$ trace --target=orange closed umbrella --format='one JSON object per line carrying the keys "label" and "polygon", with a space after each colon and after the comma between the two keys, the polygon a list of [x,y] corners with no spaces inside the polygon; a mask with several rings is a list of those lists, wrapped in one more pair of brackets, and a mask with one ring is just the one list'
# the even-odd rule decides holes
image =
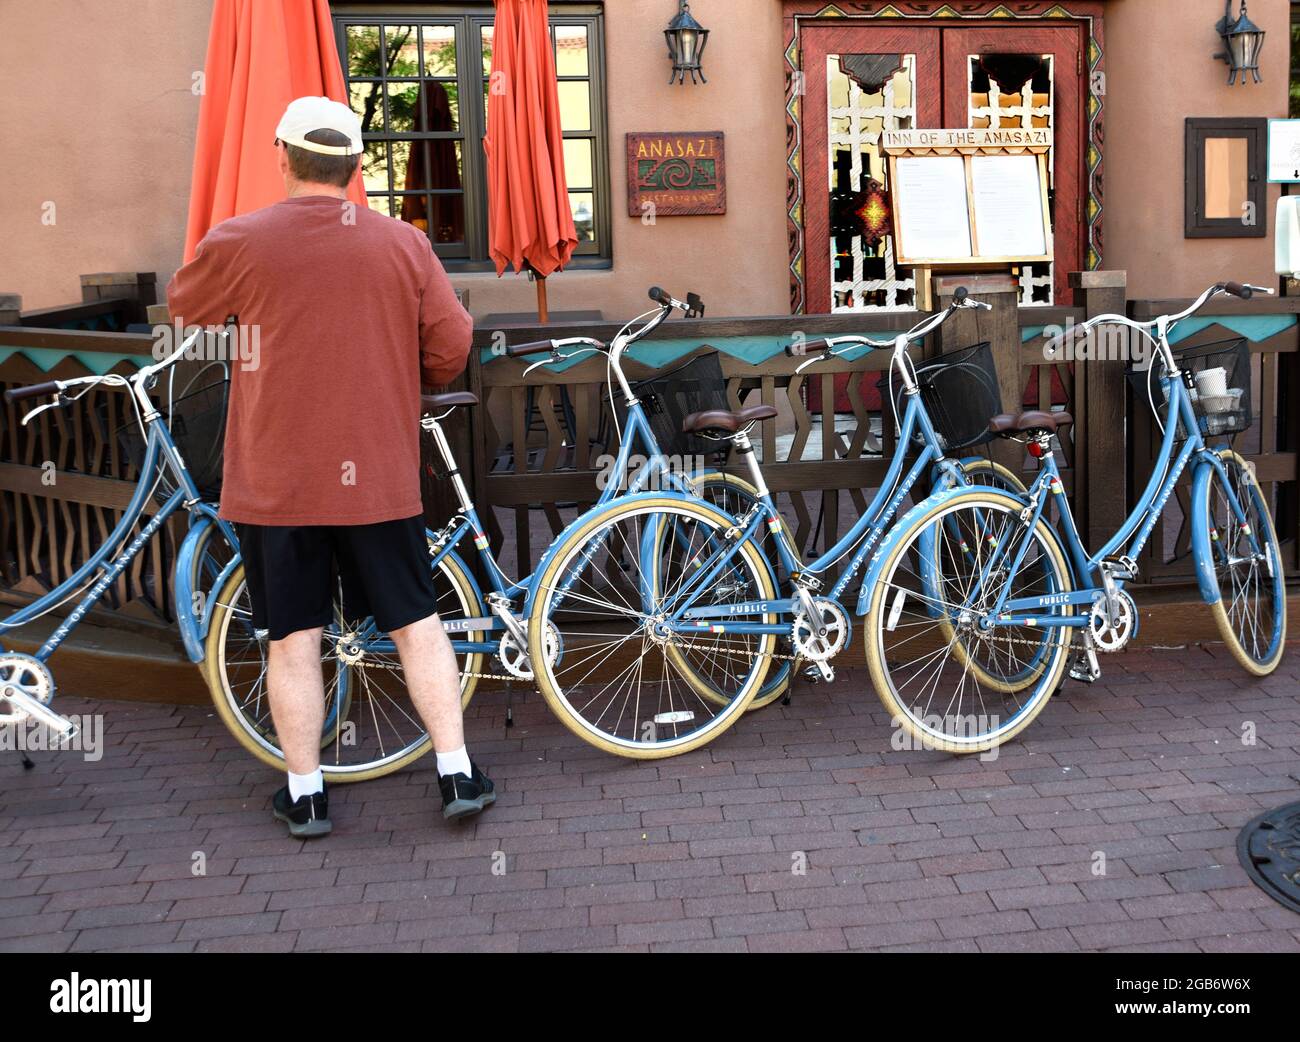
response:
{"label": "orange closed umbrella", "polygon": [[[325,96],[346,104],[348,100],[332,27],[328,0],[214,0],[199,113],[184,257],[188,263],[206,232],[222,220],[275,203],[285,197],[273,147],[275,129],[289,102],[301,96]],[[349,185],[349,198],[361,205],[367,204],[359,177]]]}
{"label": "orange closed umbrella", "polygon": [[546,0],[496,0],[492,66],[489,88],[487,132],[484,143],[488,164],[488,249],[500,277],[508,264],[516,271],[532,270],[537,278],[539,320],[546,322],[545,278],[568,263],[577,242],[565,179],[558,95]]}

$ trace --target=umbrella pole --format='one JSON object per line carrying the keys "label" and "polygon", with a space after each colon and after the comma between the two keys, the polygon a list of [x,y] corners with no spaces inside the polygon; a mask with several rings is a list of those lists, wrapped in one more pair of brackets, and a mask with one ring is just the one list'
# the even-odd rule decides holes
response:
{"label": "umbrella pole", "polygon": [[538,320],[540,324],[546,324],[548,321],[548,310],[547,299],[546,276],[535,276],[537,301]]}

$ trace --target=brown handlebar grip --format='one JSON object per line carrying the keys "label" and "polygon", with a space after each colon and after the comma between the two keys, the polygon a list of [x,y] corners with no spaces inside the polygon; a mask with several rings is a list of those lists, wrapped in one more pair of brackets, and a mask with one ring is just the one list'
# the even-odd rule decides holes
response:
{"label": "brown handlebar grip", "polygon": [[548,353],[554,350],[553,341],[548,339],[540,341],[517,344],[508,346],[505,353],[509,357],[518,357],[524,355],[546,352]]}
{"label": "brown handlebar grip", "polygon": [[1229,281],[1222,284],[1224,291],[1245,300],[1251,300],[1253,293],[1252,287],[1233,281]]}
{"label": "brown handlebar grip", "polygon": [[58,392],[59,388],[57,381],[48,381],[42,383],[7,389],[4,393],[5,401],[10,403],[25,399],[44,396]]}
{"label": "brown handlebar grip", "polygon": [[786,345],[784,351],[787,357],[801,357],[813,354],[826,350],[829,345],[825,337],[807,341],[799,345]]}

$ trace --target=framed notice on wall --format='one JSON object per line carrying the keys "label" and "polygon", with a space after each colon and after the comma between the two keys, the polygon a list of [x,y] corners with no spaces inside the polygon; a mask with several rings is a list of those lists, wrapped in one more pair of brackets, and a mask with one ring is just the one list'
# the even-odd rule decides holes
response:
{"label": "framed notice on wall", "polygon": [[1051,146],[1051,130],[935,130],[886,131],[881,142],[888,157],[893,206],[896,262],[904,266],[935,267],[960,264],[997,265],[1052,260],[1052,245],[1048,190],[1047,156]]}

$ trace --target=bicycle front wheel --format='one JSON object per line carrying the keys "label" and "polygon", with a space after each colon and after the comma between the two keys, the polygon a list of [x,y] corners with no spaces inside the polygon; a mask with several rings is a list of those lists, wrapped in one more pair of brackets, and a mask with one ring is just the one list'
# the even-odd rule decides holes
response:
{"label": "bicycle front wheel", "polygon": [[[1197,562],[1202,574],[1212,572],[1220,595],[1212,607],[1222,637],[1237,661],[1250,673],[1259,677],[1273,672],[1284,652],[1287,610],[1284,571],[1277,537],[1264,496],[1248,462],[1232,450],[1224,449],[1219,454],[1227,475],[1227,484],[1217,470],[1210,468],[1205,501],[1198,510],[1197,524],[1207,526],[1202,544],[1209,548],[1208,560]],[[1234,501],[1244,514],[1244,524],[1239,521],[1233,507]]]}
{"label": "bicycle front wheel", "polygon": [[[657,497],[616,502],[564,533],[536,581],[529,618],[529,646],[536,682],[549,706],[571,731],[600,749],[626,757],[646,759],[669,757],[700,747],[733,725],[763,685],[777,639],[772,633],[744,633],[744,623],[776,624],[775,614],[743,613],[748,603],[776,596],[770,571],[757,546],[725,539],[733,520],[705,504],[679,498]],[[668,617],[684,607],[712,607],[713,611],[694,633],[673,632]],[[721,557],[726,590],[700,587],[699,581]],[[715,688],[730,692],[727,699],[705,697],[696,681],[701,676],[712,678]]]}
{"label": "bicycle front wheel", "polygon": [[[913,520],[886,554],[870,598],[864,631],[867,664],[878,694],[896,724],[909,733],[917,747],[963,753],[984,751],[1011,739],[1031,723],[1055,691],[1065,668],[1073,630],[1052,620],[1074,612],[1071,606],[1058,605],[1019,625],[988,625],[993,607],[1004,592],[1008,599],[1063,594],[1073,588],[1069,568],[1054,531],[1040,519],[1031,527],[1019,519],[1024,503],[1005,493],[972,489],[944,501]],[[1023,549],[1020,566],[1009,567]]]}
{"label": "bicycle front wheel", "polygon": [[[323,635],[321,656],[325,691],[325,712],[320,766],[330,782],[361,781],[389,774],[423,756],[432,745],[405,686],[397,652],[390,638],[375,630],[371,620],[349,620],[336,600],[334,622]],[[218,715],[240,744],[264,764],[283,769],[284,761],[272,718],[267,683],[267,641],[265,631],[254,630],[243,565],[231,574],[219,596],[208,633],[204,671]],[[462,561],[449,553],[433,570],[439,617],[445,622],[482,616],[484,612]],[[456,653],[460,673],[462,707],[468,704],[482,667],[481,653]],[[453,634],[458,639],[481,642],[483,634]]]}

